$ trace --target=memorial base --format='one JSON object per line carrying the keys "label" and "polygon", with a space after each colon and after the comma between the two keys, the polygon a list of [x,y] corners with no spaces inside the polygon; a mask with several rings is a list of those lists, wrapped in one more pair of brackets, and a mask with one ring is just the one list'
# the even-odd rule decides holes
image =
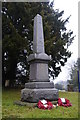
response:
{"label": "memorial base", "polygon": [[25,88],[21,90],[21,101],[30,102],[35,103],[33,102],[37,102],[42,99],[46,99],[52,101],[58,100],[58,95],[59,97],[58,92],[58,90],[54,88],[50,89],[52,88],[44,89],[31,89]]}

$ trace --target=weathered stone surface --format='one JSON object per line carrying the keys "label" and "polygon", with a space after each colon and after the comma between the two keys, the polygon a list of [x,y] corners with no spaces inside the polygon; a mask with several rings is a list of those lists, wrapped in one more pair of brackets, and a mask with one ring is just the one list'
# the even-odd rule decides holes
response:
{"label": "weathered stone surface", "polygon": [[37,102],[41,99],[47,99],[51,101],[56,100],[58,100],[58,90],[54,88],[52,89],[28,89],[26,88],[22,90],[21,93],[21,100],[24,101],[33,102]]}
{"label": "weathered stone surface", "polygon": [[52,83],[50,83],[48,73],[48,61],[50,61],[51,57],[46,54],[44,50],[44,39],[43,32],[42,17],[39,15],[37,15],[34,19],[34,33],[33,48],[33,54],[31,54],[29,55],[28,60],[30,64],[30,70],[29,83],[26,83],[25,86],[25,90],[24,88],[21,92],[21,99],[22,101],[31,102],[37,102],[41,99],[46,99],[50,100],[54,101],[52,100],[57,100],[58,98],[58,90],[54,88],[54,84]]}
{"label": "weathered stone surface", "polygon": [[36,107],[37,105],[37,103],[24,102],[20,101],[14,101],[14,103],[12,104],[22,106],[26,106],[30,108],[31,107]]}
{"label": "weathered stone surface", "polygon": [[49,81],[48,70],[48,64],[44,63],[35,63],[34,61],[34,63],[30,65],[30,78],[29,76],[30,81],[47,81],[45,82]]}
{"label": "weathered stone surface", "polygon": [[[35,103],[28,102],[18,101],[14,101],[13,104],[16,105],[22,106],[26,106],[30,108],[31,106],[31,108],[36,107],[37,107],[37,101],[36,103],[34,102]],[[57,105],[57,101],[51,101],[52,104]]]}
{"label": "weathered stone surface", "polygon": [[45,88],[43,89],[52,88],[54,87],[54,83],[48,82],[29,82],[25,84],[25,88],[33,89],[37,88],[35,89],[38,89],[43,88],[41,89]]}
{"label": "weathered stone surface", "polygon": [[39,60],[50,61],[51,60],[51,56],[46,55],[48,54],[42,53],[38,54],[34,53],[36,54],[30,54],[28,58],[29,63],[30,61]]}
{"label": "weathered stone surface", "polygon": [[34,19],[34,31],[33,44],[33,52],[36,53],[44,53],[44,39],[43,30],[42,17],[38,14],[37,14]]}

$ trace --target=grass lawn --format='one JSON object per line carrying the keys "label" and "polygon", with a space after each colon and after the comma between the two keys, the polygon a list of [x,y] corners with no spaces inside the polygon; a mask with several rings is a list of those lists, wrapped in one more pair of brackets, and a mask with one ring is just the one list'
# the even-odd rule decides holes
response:
{"label": "grass lawn", "polygon": [[[2,99],[0,99],[0,120],[1,120],[2,116]],[[2,98],[2,92],[0,87],[0,98]]]}
{"label": "grass lawn", "polygon": [[72,107],[66,107],[68,108],[62,107],[60,107],[60,106],[56,108],[54,108],[50,110],[43,110],[36,108],[38,107],[22,106],[12,104],[14,103],[14,101],[20,100],[20,94],[21,96],[20,89],[11,89],[9,90],[3,90],[2,95],[2,117],[5,118],[13,118],[17,120],[17,118],[78,118],[78,93],[76,92],[59,92],[59,97],[63,97],[69,99],[72,104]]}

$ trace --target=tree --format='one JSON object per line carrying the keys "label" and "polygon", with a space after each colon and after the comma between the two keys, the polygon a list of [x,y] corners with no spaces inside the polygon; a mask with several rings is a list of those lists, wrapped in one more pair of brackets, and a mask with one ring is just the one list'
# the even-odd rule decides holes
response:
{"label": "tree", "polygon": [[[48,2],[42,3],[37,3],[33,2],[35,3],[3,3],[2,6],[2,25],[3,49],[3,71],[4,71],[4,67],[6,66],[6,71],[7,78],[11,80],[12,83],[12,79],[16,76],[16,69],[20,53],[21,51],[21,54],[24,49],[27,50],[27,57],[31,52],[32,54],[33,49],[32,44],[33,46],[33,20],[36,15],[37,14],[38,14],[42,15],[43,19],[44,30],[45,48],[45,50],[47,54],[52,56],[52,60],[49,63],[49,72],[51,76],[55,77],[59,74],[61,70],[61,66],[64,66],[65,62],[67,62],[67,59],[71,56],[71,52],[68,49],[68,46],[71,45],[72,42],[74,38],[73,33],[71,30],[67,32],[67,30],[65,26],[67,23],[69,19],[69,17],[65,20],[62,19],[62,15],[64,14],[64,11],[59,12],[59,10],[55,10],[54,12],[53,5],[53,1],[50,5]],[[7,60],[4,59],[5,58],[4,54],[6,53],[7,55]],[[26,66],[28,66],[28,62],[26,60]],[[27,71],[29,71],[29,67],[26,67]],[[4,75],[5,72],[3,72],[3,77]],[[65,47],[66,45],[67,47]]]}
{"label": "tree", "polygon": [[78,70],[80,70],[80,58],[78,58],[77,62]]}
{"label": "tree", "polygon": [[68,83],[73,85],[73,89],[75,90],[76,88],[78,91],[78,60],[71,69],[71,75],[70,73],[71,79],[72,80],[68,80]]}
{"label": "tree", "polygon": [[[3,9],[4,12],[3,13],[4,14],[2,19],[3,21],[2,29],[3,35],[2,33],[3,41],[3,76],[5,76],[5,78],[4,80],[3,78],[3,85],[5,82],[5,79],[7,79],[9,79],[11,84],[15,83],[14,82],[15,77],[16,73],[16,68],[20,52],[21,51],[25,50],[23,49],[26,48],[27,44],[26,40],[22,38],[22,36],[18,33],[11,20],[8,14],[5,12],[7,10],[6,6],[5,8],[4,6]],[[6,67],[6,71],[4,73],[4,67]],[[4,11],[4,9],[5,9],[5,11]],[[6,53],[6,57],[5,55]],[[6,58],[7,56],[7,60]]]}

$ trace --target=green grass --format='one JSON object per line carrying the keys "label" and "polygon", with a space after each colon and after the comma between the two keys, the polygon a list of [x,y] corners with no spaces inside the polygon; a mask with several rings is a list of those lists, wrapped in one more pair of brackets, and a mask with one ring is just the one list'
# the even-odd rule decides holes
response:
{"label": "green grass", "polygon": [[68,108],[62,107],[60,107],[54,108],[50,110],[44,110],[38,109],[37,107],[21,106],[12,104],[15,102],[13,101],[20,100],[20,94],[21,96],[20,89],[16,89],[16,90],[12,89],[8,90],[3,90],[2,95],[2,117],[5,118],[78,118],[78,93],[76,92],[59,92],[59,97],[63,97],[69,99],[72,104],[72,107],[66,107]]}
{"label": "green grass", "polygon": [[1,120],[2,116],[2,91],[0,87],[0,120]]}

